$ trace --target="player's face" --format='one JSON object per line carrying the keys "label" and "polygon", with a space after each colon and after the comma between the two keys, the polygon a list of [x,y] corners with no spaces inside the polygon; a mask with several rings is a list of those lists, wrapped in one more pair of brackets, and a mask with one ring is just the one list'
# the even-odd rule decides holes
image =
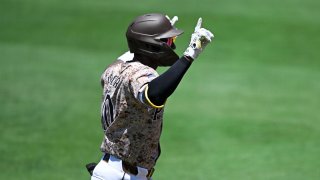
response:
{"label": "player's face", "polygon": [[173,49],[177,48],[176,47],[174,43],[177,37],[177,36],[174,37],[162,39],[160,40],[166,43],[167,45]]}
{"label": "player's face", "polygon": [[168,38],[166,44],[167,42],[167,45],[171,47],[174,42],[175,42],[176,38],[176,36],[174,37]]}

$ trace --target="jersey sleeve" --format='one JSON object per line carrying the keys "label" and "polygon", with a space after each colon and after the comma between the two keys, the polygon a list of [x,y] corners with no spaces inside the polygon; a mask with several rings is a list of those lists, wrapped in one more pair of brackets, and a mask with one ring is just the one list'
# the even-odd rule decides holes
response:
{"label": "jersey sleeve", "polygon": [[147,86],[147,84],[157,77],[158,77],[158,73],[154,70],[150,68],[142,68],[134,72],[130,78],[130,82],[129,83],[130,89],[136,99],[144,103],[144,102],[142,99],[142,92],[143,94]]}

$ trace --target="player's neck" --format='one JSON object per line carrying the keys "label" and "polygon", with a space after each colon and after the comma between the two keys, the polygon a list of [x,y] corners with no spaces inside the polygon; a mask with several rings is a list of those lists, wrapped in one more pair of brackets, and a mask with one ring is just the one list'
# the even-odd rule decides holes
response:
{"label": "player's neck", "polygon": [[138,61],[145,65],[150,67],[156,70],[158,66],[155,62],[156,61],[148,57],[136,54],[134,56],[134,60],[137,61]]}

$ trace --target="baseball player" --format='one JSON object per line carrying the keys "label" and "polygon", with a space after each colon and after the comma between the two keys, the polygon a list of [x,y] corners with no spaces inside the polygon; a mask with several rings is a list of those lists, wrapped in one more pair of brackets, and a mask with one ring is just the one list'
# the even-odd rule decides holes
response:
{"label": "baseball player", "polygon": [[[199,19],[191,38],[191,42],[181,58],[174,52],[175,46],[175,39],[184,32],[174,27],[175,22],[179,19],[176,16],[172,19],[162,14],[146,14],[136,18],[129,26],[126,33],[127,40],[130,51],[122,55],[112,64],[108,66],[101,76],[101,84],[103,88],[103,95],[101,107],[101,117],[102,127],[104,134],[101,149],[103,156],[101,160],[94,169],[90,180],[147,180],[151,179],[156,162],[160,155],[160,146],[159,141],[162,129],[163,115],[166,100],[174,91],[192,63],[210,42],[214,36],[211,32],[201,27],[202,19]],[[159,76],[155,69],[160,66],[171,66],[168,70]]]}

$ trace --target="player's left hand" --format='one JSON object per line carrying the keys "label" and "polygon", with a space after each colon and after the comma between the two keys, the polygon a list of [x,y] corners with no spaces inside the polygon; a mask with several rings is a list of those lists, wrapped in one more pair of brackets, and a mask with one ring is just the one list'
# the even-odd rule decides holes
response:
{"label": "player's left hand", "polygon": [[189,46],[184,53],[184,55],[193,58],[191,59],[196,59],[198,56],[204,49],[212,40],[214,37],[213,33],[206,29],[201,27],[202,25],[202,18],[199,18],[193,34],[192,33],[191,40]]}
{"label": "player's left hand", "polygon": [[167,14],[166,17],[170,22],[173,27],[178,20],[178,16],[175,16],[171,19]]}

